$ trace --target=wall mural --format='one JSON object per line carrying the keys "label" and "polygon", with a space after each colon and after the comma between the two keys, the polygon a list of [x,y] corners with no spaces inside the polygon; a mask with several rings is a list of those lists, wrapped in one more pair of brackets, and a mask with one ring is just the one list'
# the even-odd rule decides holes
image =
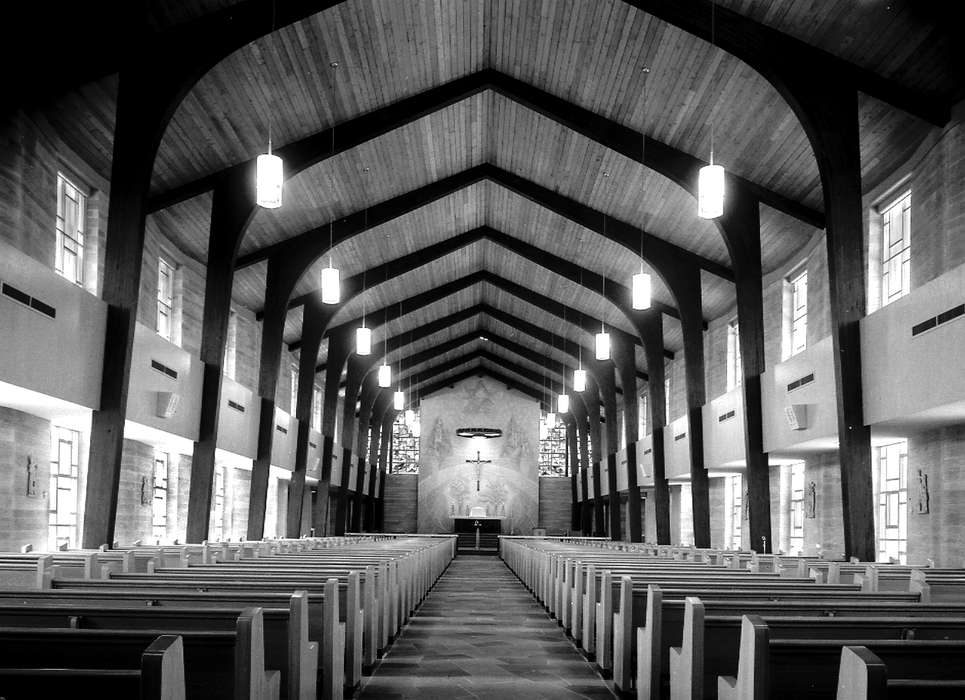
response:
{"label": "wall mural", "polygon": [[[451,532],[453,517],[467,517],[473,507],[484,507],[488,517],[503,517],[502,530],[504,534],[530,534],[538,522],[538,423],[540,415],[538,403],[488,378],[472,378],[458,384],[451,390],[435,394],[421,401],[422,434],[420,440],[418,527],[420,533]],[[464,438],[456,435],[456,430],[462,427],[499,428],[503,434],[495,438]]]}

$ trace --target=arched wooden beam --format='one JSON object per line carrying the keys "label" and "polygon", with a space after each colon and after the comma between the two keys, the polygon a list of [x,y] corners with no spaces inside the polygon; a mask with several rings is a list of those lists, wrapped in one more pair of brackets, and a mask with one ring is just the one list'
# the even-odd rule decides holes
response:
{"label": "arched wooden beam", "polygon": [[[684,151],[657,140],[522,81],[492,69],[485,69],[337,125],[334,146],[331,127],[275,150],[285,161],[288,178],[324,160],[482,92],[491,90],[568,128],[661,174],[666,166],[679,161],[705,165],[703,161]],[[255,164],[253,159],[173,188],[151,198],[148,209],[153,212],[174,205],[213,189],[224,179],[243,172],[250,179]],[[759,201],[815,227],[823,228],[824,220],[822,213],[752,181],[734,176],[735,185]]]}
{"label": "arched wooden beam", "polygon": [[709,42],[712,38],[711,16],[714,12],[714,45],[737,57],[760,73],[779,89],[794,79],[788,74],[806,71],[822,81],[830,78],[847,83],[853,91],[860,91],[937,126],[943,126],[950,118],[951,104],[926,92],[909,88],[869,70],[856,65],[794,37],[719,5],[713,8],[711,0],[622,0],[627,4]]}

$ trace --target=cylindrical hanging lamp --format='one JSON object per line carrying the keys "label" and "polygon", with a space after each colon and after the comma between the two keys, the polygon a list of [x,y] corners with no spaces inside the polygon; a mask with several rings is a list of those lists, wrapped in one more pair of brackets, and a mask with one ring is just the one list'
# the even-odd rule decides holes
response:
{"label": "cylindrical hanging lamp", "polygon": [[402,411],[405,407],[405,396],[403,391],[399,390],[394,392],[393,401],[393,406],[396,411]]}
{"label": "cylindrical hanging lamp", "polygon": [[416,419],[416,415],[414,410],[410,408],[405,410],[404,417],[404,421],[407,426],[411,429],[415,423]]}
{"label": "cylindrical hanging lamp", "polygon": [[606,360],[610,359],[610,335],[602,329],[600,333],[596,334],[595,354],[596,360]]}
{"label": "cylindrical hanging lamp", "polygon": [[586,387],[586,370],[581,368],[574,371],[573,378],[573,387],[575,391],[580,392],[584,391]]}
{"label": "cylindrical hanging lamp", "polygon": [[723,214],[725,187],[724,167],[713,163],[713,157],[711,157],[711,163],[699,169],[698,184],[698,216],[709,219],[719,217]]}
{"label": "cylindrical hanging lamp", "polygon": [[549,429],[555,426],[557,417],[555,412],[550,411],[546,413],[545,419],[545,423]]}
{"label": "cylindrical hanging lamp", "polygon": [[543,440],[547,439],[548,435],[548,430],[547,426],[545,422],[540,422],[539,427],[539,440]]}
{"label": "cylindrical hanging lamp", "polygon": [[387,388],[391,386],[391,369],[389,365],[383,363],[378,370],[378,385],[382,388]]}
{"label": "cylindrical hanging lamp", "polygon": [[371,354],[371,340],[372,336],[370,328],[363,326],[356,328],[356,354],[363,356],[367,356]]}
{"label": "cylindrical hanging lamp", "polygon": [[632,276],[632,308],[636,310],[644,310],[651,308],[651,293],[652,287],[650,274],[646,273],[641,269],[642,271]]}
{"label": "cylindrical hanging lamp", "polygon": [[330,259],[329,266],[321,270],[321,282],[322,302],[326,304],[338,304],[340,301],[339,269],[333,267]]}
{"label": "cylindrical hanging lamp", "polygon": [[268,152],[257,157],[256,162],[256,203],[263,208],[277,208],[282,205],[283,175],[283,162],[281,158],[271,153],[271,144],[269,140]]}
{"label": "cylindrical hanging lamp", "polygon": [[569,398],[568,394],[562,393],[558,395],[557,409],[559,413],[565,413],[569,411]]}

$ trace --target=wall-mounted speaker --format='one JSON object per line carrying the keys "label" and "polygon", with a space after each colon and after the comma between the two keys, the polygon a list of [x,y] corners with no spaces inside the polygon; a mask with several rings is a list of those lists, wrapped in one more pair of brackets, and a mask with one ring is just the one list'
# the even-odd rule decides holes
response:
{"label": "wall-mounted speaker", "polygon": [[157,395],[156,413],[158,417],[165,419],[170,419],[175,413],[179,405],[181,396],[177,393],[159,391]]}
{"label": "wall-mounted speaker", "polygon": [[792,404],[785,407],[785,416],[789,426],[793,430],[803,430],[807,428],[807,404]]}

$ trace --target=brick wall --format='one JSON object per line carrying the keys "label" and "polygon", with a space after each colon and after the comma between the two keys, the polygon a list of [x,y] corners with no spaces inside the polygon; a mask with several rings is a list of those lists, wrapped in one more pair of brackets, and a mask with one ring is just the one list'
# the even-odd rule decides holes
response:
{"label": "brick wall", "polygon": [[417,524],[418,474],[386,474],[385,488],[384,531],[391,533],[409,533],[416,532]]}
{"label": "brick wall", "polygon": [[538,527],[546,528],[548,534],[560,534],[570,531],[572,498],[571,493],[571,482],[570,478],[548,477],[539,477],[539,512]]}
{"label": "brick wall", "polygon": [[[151,445],[139,441],[124,439],[115,524],[115,540],[123,546],[129,545],[135,541],[151,542],[153,513],[152,507],[155,448]],[[144,495],[142,502],[142,491]]]}
{"label": "brick wall", "polygon": [[[32,544],[35,550],[46,550],[48,539],[48,500],[51,448],[50,421],[29,414],[0,406],[0,498],[4,505],[0,510],[0,551],[16,551],[25,544]],[[28,497],[28,459],[37,468],[31,469],[37,488]]]}

